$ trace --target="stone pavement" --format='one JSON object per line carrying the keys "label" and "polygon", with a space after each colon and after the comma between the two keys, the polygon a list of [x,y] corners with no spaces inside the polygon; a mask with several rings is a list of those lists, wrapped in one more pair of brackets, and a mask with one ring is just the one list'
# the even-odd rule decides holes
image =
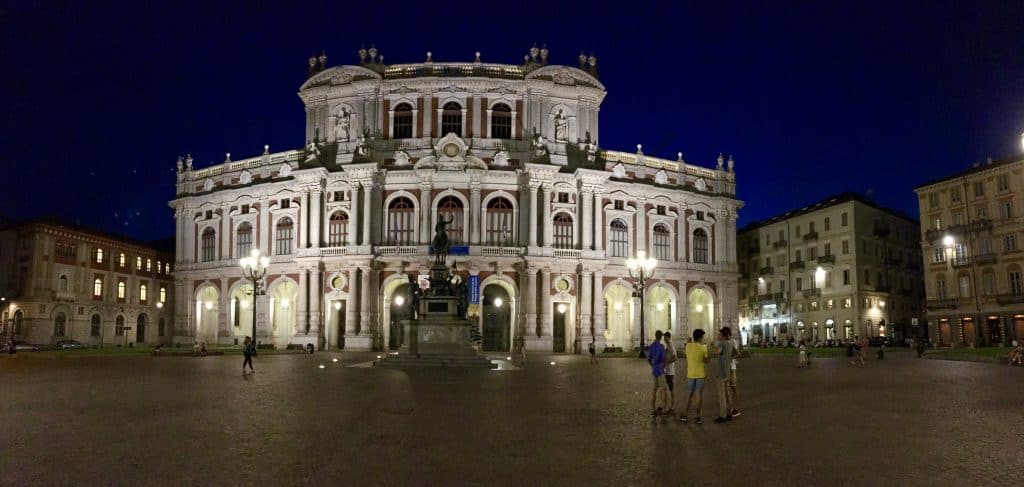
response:
{"label": "stone pavement", "polygon": [[0,358],[0,485],[297,485],[934,485],[1017,485],[1024,476],[1024,369],[985,364],[914,359],[907,353],[890,353],[886,360],[853,367],[842,359],[818,359],[812,369],[797,369],[793,357],[757,357],[740,363],[740,406],[744,414],[729,424],[712,424],[718,404],[712,387],[705,390],[704,426],[650,419],[648,407],[650,381],[645,362],[617,357],[592,366],[585,357],[532,355],[523,370],[506,371],[433,369],[387,370],[344,366],[373,359],[370,354],[257,356],[255,376],[241,377],[241,357],[107,357],[60,359]]}

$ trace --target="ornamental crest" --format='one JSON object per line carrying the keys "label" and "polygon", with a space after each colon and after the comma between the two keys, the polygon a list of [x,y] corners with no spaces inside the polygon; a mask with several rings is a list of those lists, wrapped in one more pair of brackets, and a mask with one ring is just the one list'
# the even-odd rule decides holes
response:
{"label": "ornamental crest", "polygon": [[567,85],[575,85],[575,78],[571,74],[568,69],[562,69],[553,75],[553,80],[556,84]]}
{"label": "ornamental crest", "polygon": [[342,72],[343,73],[337,73],[331,76],[330,81],[330,85],[339,85],[348,84],[352,82],[353,78],[351,74]]}

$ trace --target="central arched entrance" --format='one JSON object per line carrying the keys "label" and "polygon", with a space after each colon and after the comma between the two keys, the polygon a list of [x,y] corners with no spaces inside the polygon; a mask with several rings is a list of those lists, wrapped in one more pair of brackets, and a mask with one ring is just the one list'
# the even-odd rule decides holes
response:
{"label": "central arched entrance", "polygon": [[297,306],[298,289],[294,281],[286,280],[273,286],[273,291],[269,293],[270,299],[272,342],[275,348],[279,349],[286,348],[296,330]]}
{"label": "central arched entrance", "polygon": [[199,289],[196,295],[195,312],[196,319],[195,328],[195,340],[200,343],[205,342],[214,343],[216,339],[216,335],[219,325],[218,321],[219,317],[219,308],[220,298],[218,290],[212,285],[207,284]]}
{"label": "central arched entrance", "polygon": [[687,300],[689,307],[688,312],[689,330],[703,329],[710,336],[716,336],[714,328],[714,301],[712,295],[707,290],[698,287],[692,290],[689,295]]}
{"label": "central arched entrance", "polygon": [[632,329],[633,301],[631,289],[620,283],[616,283],[609,286],[605,292],[604,297],[607,321],[605,335],[607,346],[612,349],[619,348],[624,351],[632,349]]}
{"label": "central arched entrance", "polygon": [[483,313],[482,317],[483,351],[506,351],[511,349],[511,298],[508,291],[501,285],[493,284],[484,288],[482,308]]}
{"label": "central arched entrance", "polygon": [[405,327],[402,321],[411,319],[411,311],[409,308],[411,304],[409,283],[402,283],[397,285],[391,292],[389,303],[389,325],[388,348],[394,350],[401,348],[405,343]]}

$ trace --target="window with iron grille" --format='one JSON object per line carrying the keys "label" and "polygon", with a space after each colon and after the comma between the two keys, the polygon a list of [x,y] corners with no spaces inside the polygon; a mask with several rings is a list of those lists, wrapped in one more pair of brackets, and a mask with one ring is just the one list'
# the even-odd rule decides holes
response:
{"label": "window with iron grille", "polygon": [[462,201],[454,196],[446,196],[438,203],[437,212],[439,219],[443,218],[446,221],[453,221],[447,228],[447,234],[452,245],[462,245],[464,242],[463,235],[463,231],[465,227],[464,208]]}
{"label": "window with iron grille", "polygon": [[415,225],[414,218],[414,207],[412,202],[407,198],[395,198],[389,205],[388,222],[388,241],[389,245],[408,245],[413,242],[413,238]]}
{"label": "window with iron grille", "polygon": [[553,220],[553,244],[555,248],[565,249],[569,249],[573,248],[573,221],[571,217],[564,213],[558,213]]}
{"label": "window with iron grille", "polygon": [[243,222],[238,229],[236,237],[236,257],[242,258],[248,256],[251,251],[253,230],[251,224],[247,222]]}
{"label": "window with iron grille", "polygon": [[203,233],[201,239],[201,257],[203,262],[210,262],[215,260],[216,256],[216,236],[215,231],[211,228],[207,228]]}
{"label": "window with iron grille", "polygon": [[667,226],[663,224],[656,224],[653,230],[653,254],[656,259],[667,261],[672,259],[671,250],[671,238],[669,230]]}
{"label": "window with iron grille", "polygon": [[491,117],[491,137],[499,139],[512,139],[512,121],[511,108],[505,104],[497,104],[492,108]]}
{"label": "window with iron grille", "polygon": [[346,243],[348,234],[349,219],[347,213],[341,211],[337,211],[331,215],[329,222],[329,246],[341,246]]}
{"label": "window with iron grille", "polygon": [[275,251],[276,255],[286,255],[292,253],[293,231],[293,227],[292,220],[287,217],[280,219],[276,226],[276,240]]}
{"label": "window with iron grille", "polygon": [[614,219],[609,226],[609,249],[611,257],[616,257],[625,258],[629,256],[629,239],[628,228],[625,222],[620,219]]}
{"label": "window with iron grille", "polygon": [[697,228],[693,233],[693,242],[694,256],[693,260],[695,263],[708,264],[708,237],[706,232],[702,229]]}
{"label": "window with iron grille", "polygon": [[512,229],[514,229],[512,204],[506,199],[498,197],[493,199],[488,202],[486,210],[486,241],[488,245],[497,246],[504,246],[512,244],[513,236]]}
{"label": "window with iron grille", "polygon": [[444,105],[442,112],[442,118],[441,135],[444,136],[450,133],[454,133],[458,137],[462,137],[462,108],[457,102],[449,102]]}
{"label": "window with iron grille", "polygon": [[413,138],[413,108],[407,103],[401,103],[394,109],[393,130],[392,138],[398,139]]}

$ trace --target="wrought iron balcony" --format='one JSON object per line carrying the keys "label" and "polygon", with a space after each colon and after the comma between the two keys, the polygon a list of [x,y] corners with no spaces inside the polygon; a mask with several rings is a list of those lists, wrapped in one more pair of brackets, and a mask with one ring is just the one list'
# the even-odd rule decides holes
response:
{"label": "wrought iron balcony", "polygon": [[769,266],[767,267],[763,267],[759,269],[759,274],[762,275],[772,275],[774,270],[773,267]]}
{"label": "wrought iron balcony", "polygon": [[816,297],[820,297],[821,295],[821,289],[819,288],[813,288],[809,289],[805,289],[802,291],[803,295],[805,298]]}
{"label": "wrought iron balcony", "polygon": [[997,301],[1000,305],[1015,304],[1020,304],[1024,303],[1024,294],[1001,294],[997,296]]}
{"label": "wrought iron balcony", "polygon": [[789,264],[789,269],[791,270],[800,269],[804,269],[805,265],[804,261],[794,261]]}
{"label": "wrought iron balcony", "polygon": [[929,299],[927,302],[927,309],[931,310],[944,309],[952,309],[957,308],[958,304],[956,298],[945,298],[941,299]]}
{"label": "wrought iron balcony", "polygon": [[816,241],[818,238],[818,233],[816,232],[810,232],[804,235],[803,234],[803,239],[805,242],[810,241]]}
{"label": "wrought iron balcony", "polygon": [[965,256],[960,258],[954,258],[952,261],[952,265],[954,268],[965,267],[970,266],[971,264],[970,258]]}
{"label": "wrought iron balcony", "polygon": [[834,255],[822,255],[817,258],[817,263],[820,264],[834,264],[836,260]]}

